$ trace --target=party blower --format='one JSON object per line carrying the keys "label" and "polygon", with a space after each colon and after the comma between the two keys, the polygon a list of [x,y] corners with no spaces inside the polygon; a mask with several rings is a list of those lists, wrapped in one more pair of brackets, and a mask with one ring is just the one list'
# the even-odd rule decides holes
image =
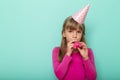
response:
{"label": "party blower", "polygon": [[73,47],[73,49],[81,48],[82,47],[81,43],[77,42],[74,42]]}

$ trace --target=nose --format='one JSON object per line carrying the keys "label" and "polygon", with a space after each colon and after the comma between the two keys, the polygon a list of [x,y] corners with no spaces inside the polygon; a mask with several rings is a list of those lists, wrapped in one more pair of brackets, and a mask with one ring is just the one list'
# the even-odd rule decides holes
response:
{"label": "nose", "polygon": [[74,30],[73,34],[73,38],[77,38],[77,34]]}

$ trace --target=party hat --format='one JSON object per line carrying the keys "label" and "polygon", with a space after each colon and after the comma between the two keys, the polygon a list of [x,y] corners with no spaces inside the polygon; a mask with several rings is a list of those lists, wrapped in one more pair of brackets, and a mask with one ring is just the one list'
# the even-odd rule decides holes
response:
{"label": "party hat", "polygon": [[72,15],[72,18],[80,24],[83,24],[86,16],[89,8],[90,6],[90,4],[87,5],[82,9],[76,13],[77,14]]}

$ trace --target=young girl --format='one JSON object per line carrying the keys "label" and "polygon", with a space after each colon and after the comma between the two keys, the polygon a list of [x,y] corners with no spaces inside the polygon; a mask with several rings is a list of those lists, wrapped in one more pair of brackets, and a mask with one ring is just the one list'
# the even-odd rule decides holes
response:
{"label": "young girl", "polygon": [[[56,47],[53,49],[52,56],[53,66],[54,72],[56,76],[59,80],[96,80],[96,70],[94,61],[94,57],[92,49],[87,47],[84,35],[85,35],[85,31],[84,20],[86,15],[89,8],[89,5],[88,5],[80,11],[74,15],[67,18],[65,21],[63,25],[62,34],[62,38],[61,45],[60,47]],[[76,42],[78,42],[80,46],[75,48],[74,49],[75,43]]]}

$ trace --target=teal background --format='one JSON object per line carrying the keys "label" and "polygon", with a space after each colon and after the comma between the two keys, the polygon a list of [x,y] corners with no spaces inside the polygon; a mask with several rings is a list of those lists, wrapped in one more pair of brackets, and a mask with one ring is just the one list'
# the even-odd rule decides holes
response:
{"label": "teal background", "polygon": [[119,10],[120,4],[119,6],[120,1],[118,0],[1,0],[0,3],[0,80],[56,80],[56,78],[53,71],[52,64],[52,50],[55,46],[59,46],[60,45],[61,37],[61,31],[63,22],[66,17],[75,13],[80,9],[86,5],[87,3],[91,3],[91,6],[85,22],[86,26],[86,37],[88,45],[88,46],[92,48],[94,52],[96,66],[97,72],[97,80],[120,80],[120,75],[119,77],[120,71],[120,61],[119,63],[120,57],[120,36],[119,38],[120,30],[120,8]]}

